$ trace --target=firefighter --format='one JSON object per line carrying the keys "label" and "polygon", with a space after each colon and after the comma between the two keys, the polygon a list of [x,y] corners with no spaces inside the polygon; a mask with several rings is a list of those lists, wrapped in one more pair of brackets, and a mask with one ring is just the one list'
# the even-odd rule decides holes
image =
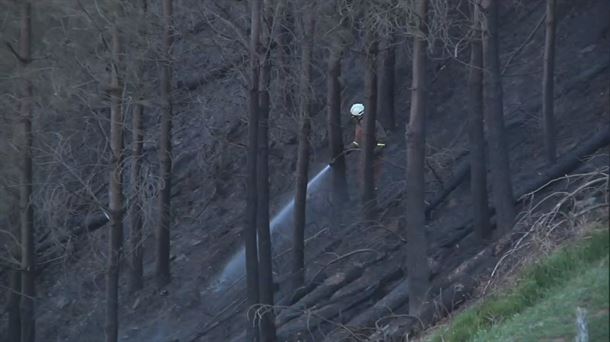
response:
{"label": "firefighter", "polygon": [[[359,149],[364,146],[366,132],[365,131],[365,125],[363,119],[365,115],[365,106],[359,102],[352,105],[350,110],[351,116],[355,123],[354,141],[350,144],[350,149]],[[385,131],[377,120],[375,123],[375,136],[376,140],[375,145],[375,155],[373,167],[375,183],[377,186],[382,172],[382,167],[383,159],[382,161],[383,149],[386,147],[385,142],[387,138]],[[362,175],[363,169],[361,165],[359,167],[359,182],[363,179]]]}

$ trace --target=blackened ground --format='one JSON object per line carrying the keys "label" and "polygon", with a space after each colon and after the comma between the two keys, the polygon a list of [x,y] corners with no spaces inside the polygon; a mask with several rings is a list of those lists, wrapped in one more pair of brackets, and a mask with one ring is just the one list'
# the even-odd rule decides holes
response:
{"label": "blackened ground", "polygon": [[[240,248],[244,199],[243,170],[245,151],[244,95],[235,70],[222,78],[193,90],[181,90],[179,95],[184,101],[178,105],[175,171],[179,179],[173,210],[172,251],[172,283],[162,291],[153,289],[152,237],[146,244],[146,289],[133,295],[121,290],[120,338],[124,341],[223,341],[240,338],[245,328],[244,286],[238,286],[219,294],[211,291],[209,285],[230,257]],[[337,224],[321,213],[309,217],[306,257],[308,281],[321,270],[322,279],[343,274],[357,274],[339,283],[332,296],[322,296],[315,303],[317,309],[337,310],[334,321],[346,323],[369,308],[403,281],[405,276],[404,205],[401,196],[405,162],[404,125],[408,111],[410,62],[403,46],[399,49],[396,103],[400,128],[393,135],[385,155],[384,176],[378,194],[382,215],[378,225],[360,224],[356,188],[351,178],[352,200],[343,212],[326,212],[332,217],[343,216],[343,224]],[[559,1],[556,70],[556,107],[559,155],[563,155],[605,126],[608,110],[608,2],[601,0]],[[504,75],[505,116],[510,142],[511,169],[515,189],[519,189],[545,167],[540,114],[542,57],[544,30],[540,27],[530,42],[525,41],[544,14],[544,0],[518,2],[520,6],[503,9],[501,46],[503,66],[510,60]],[[103,252],[93,253],[87,248],[77,248],[70,259],[46,269],[39,284],[38,333],[42,341],[103,341]],[[428,95],[428,197],[443,189],[432,170],[444,181],[450,178],[467,149],[465,99],[466,70],[462,62],[447,59]],[[433,214],[427,229],[430,245],[429,256],[436,277],[446,274],[480,249],[472,242],[464,227],[470,216],[468,186],[465,182]],[[272,214],[289,202],[292,189],[296,145],[294,116],[274,111],[271,150]],[[283,313],[280,334],[290,341],[299,331],[305,339],[317,340],[335,326],[323,322],[306,332],[299,328],[313,319],[294,306]],[[206,32],[183,38],[178,47],[182,53],[176,76],[178,80],[190,78],[196,72],[201,55],[212,56],[212,48],[187,49],[196,42],[205,40]],[[362,100],[362,76],[352,70],[363,70],[361,61],[353,59],[345,65],[345,109],[352,100]],[[324,113],[314,116],[314,151],[312,173],[322,168],[327,157],[324,147]],[[278,283],[277,303],[287,304],[289,295],[283,286],[288,257],[284,254],[275,260]],[[102,230],[82,241],[85,246],[102,244],[106,233]],[[606,155],[590,159],[586,166],[607,165]],[[357,154],[348,157],[350,174],[354,172]],[[351,137],[352,127],[345,116],[346,140]],[[363,300],[350,302],[346,298],[361,294]],[[208,61],[210,67],[223,64],[220,59]],[[407,307],[402,303],[394,311],[404,313]],[[362,271],[352,271],[355,265],[362,265]],[[125,289],[126,278],[120,284]]]}

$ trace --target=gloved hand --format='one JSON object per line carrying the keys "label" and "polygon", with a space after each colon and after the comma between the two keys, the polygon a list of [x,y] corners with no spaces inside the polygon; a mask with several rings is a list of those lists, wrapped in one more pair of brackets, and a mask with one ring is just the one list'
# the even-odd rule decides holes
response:
{"label": "gloved hand", "polygon": [[381,153],[386,146],[386,144],[384,143],[377,143],[376,148],[375,146],[374,153],[377,154],[381,154]]}

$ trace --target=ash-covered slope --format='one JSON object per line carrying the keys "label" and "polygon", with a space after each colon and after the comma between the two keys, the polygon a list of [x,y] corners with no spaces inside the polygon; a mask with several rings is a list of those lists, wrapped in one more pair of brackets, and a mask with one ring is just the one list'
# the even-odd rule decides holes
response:
{"label": "ash-covered slope", "polygon": [[[128,294],[122,285],[120,335],[123,341],[221,341],[242,339],[245,325],[245,292],[240,284],[219,290],[213,286],[227,263],[240,249],[244,202],[243,168],[245,164],[246,102],[239,66],[223,70],[227,62],[239,65],[241,56],[233,46],[220,56],[206,25],[198,32],[186,33],[177,44],[178,61],[176,76],[179,83],[175,139],[176,161],[174,167],[177,179],[175,188],[172,239],[172,283],[161,291],[154,289],[151,281],[153,269],[150,241],[146,245],[146,288],[140,293]],[[347,204],[341,225],[333,221],[340,214],[324,211],[324,196],[313,196],[307,235],[307,278],[311,285],[299,298],[293,298],[284,285],[288,244],[278,250],[275,267],[279,288],[276,301],[287,308],[278,312],[277,322],[282,340],[306,339],[335,341],[346,336],[336,332],[337,323],[362,326],[369,325],[386,313],[387,306],[396,314],[406,313],[405,277],[408,272],[403,266],[407,244],[403,237],[404,215],[403,189],[405,157],[403,130],[399,129],[392,135],[385,161],[385,175],[378,194],[382,211],[380,223],[373,225],[359,223],[356,188],[352,185],[354,202]],[[559,2],[556,69],[556,107],[559,154],[566,155],[580,144],[603,129],[608,115],[608,3],[601,0]],[[514,187],[518,193],[545,169],[540,121],[542,51],[544,32],[539,28],[528,38],[544,14],[544,1],[537,0],[504,7],[500,27],[505,104]],[[64,265],[52,265],[46,269],[39,284],[40,304],[37,308],[40,339],[63,341],[103,340],[103,268],[93,261],[90,254],[78,248]],[[467,150],[465,99],[466,70],[461,62],[449,58],[433,62],[429,72],[435,76],[428,95],[428,151],[430,168],[427,177],[430,198],[440,191],[464,161]],[[444,278],[463,262],[479,252],[480,248],[469,241],[469,188],[462,184],[435,210],[427,228],[430,243],[429,256],[435,281]],[[296,152],[296,118],[288,113],[272,111],[271,152],[272,215],[279,213],[290,201]],[[406,45],[401,47],[398,59],[396,104],[399,124],[404,127],[409,106],[410,64]],[[344,67],[344,109],[353,100],[363,99],[362,61],[351,57]],[[325,167],[325,119],[322,111],[314,116],[314,166],[310,173],[312,177]],[[196,86],[181,86],[182,82],[196,79],[203,68],[209,80]],[[591,159],[587,167],[608,162],[600,157]],[[357,154],[348,158],[350,170],[354,170]],[[346,137],[351,138],[352,125],[345,123]],[[104,230],[93,233],[104,242]],[[318,72],[317,77],[322,85],[325,74]],[[484,271],[484,264],[472,274]]]}

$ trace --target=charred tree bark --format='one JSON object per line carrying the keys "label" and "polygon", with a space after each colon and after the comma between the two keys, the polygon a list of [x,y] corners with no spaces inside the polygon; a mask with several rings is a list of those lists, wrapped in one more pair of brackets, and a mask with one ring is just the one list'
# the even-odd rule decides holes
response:
{"label": "charred tree bark", "polygon": [[21,236],[20,240],[21,246],[21,269],[20,312],[21,342],[33,342],[35,338],[35,321],[34,310],[35,288],[35,252],[32,199],[33,168],[32,161],[32,151],[33,135],[32,131],[33,105],[33,88],[28,71],[28,67],[31,61],[31,4],[28,0],[21,3],[21,20],[19,45],[20,65],[23,81],[23,87],[21,91],[21,113],[20,124],[22,133],[21,154],[21,174],[19,194]]}
{"label": "charred tree bark", "polygon": [[11,270],[9,274],[9,292],[7,298],[6,310],[8,315],[8,322],[7,333],[8,341],[20,341],[21,331],[20,303],[21,283],[21,273],[17,270]]}
{"label": "charred tree bark", "polygon": [[375,192],[375,186],[374,169],[376,141],[377,99],[377,67],[376,63],[378,50],[378,43],[377,38],[374,33],[368,31],[367,38],[368,49],[367,54],[367,66],[365,78],[365,86],[367,98],[367,110],[365,118],[365,134],[362,163],[362,182],[363,186],[362,191],[362,201],[364,216],[365,220],[374,220],[377,207]]}
{"label": "charred tree bark", "polygon": [[116,342],[118,338],[118,298],[119,270],[123,229],[123,208],[124,202],[122,178],[123,150],[123,129],[124,121],[122,109],[122,86],[120,76],[120,71],[122,50],[118,22],[121,10],[117,8],[115,21],[112,28],[112,43],[111,47],[112,59],[110,67],[111,71],[111,79],[109,88],[111,104],[110,133],[110,141],[112,157],[112,162],[109,180],[109,205],[111,226],[109,235],[108,266],[106,277],[106,310],[105,333],[107,342]]}
{"label": "charred tree bark", "polygon": [[556,0],[547,0],[546,9],[546,31],[544,55],[543,77],[542,86],[543,100],[542,107],[544,126],[544,136],[547,159],[550,165],[556,162],[556,137],[554,111],[554,77],[555,55],[555,42],[556,20],[555,16],[556,8]]}
{"label": "charred tree bark", "polygon": [[361,312],[348,323],[349,326],[358,327],[364,327],[370,325],[370,323],[375,321],[381,317],[389,315],[408,300],[410,300],[409,293],[409,285],[407,281],[401,281],[381,299],[371,307]]}
{"label": "charred tree bark", "polygon": [[[131,207],[130,220],[130,241],[131,257],[130,264],[131,268],[129,276],[129,291],[134,292],[143,288],[143,250],[142,245],[143,241],[142,226],[142,210],[143,206],[142,197],[142,184],[141,171],[143,152],[143,141],[144,137],[143,124],[144,107],[142,103],[143,97],[141,94],[132,115],[132,158],[133,162],[130,176],[131,180],[134,202]],[[145,18],[147,9],[147,2],[144,0],[141,4],[142,17]],[[140,74],[144,75],[144,66],[142,61],[139,66]]]}
{"label": "charred tree bark", "polygon": [[431,199],[428,202],[426,209],[426,219],[429,220],[431,219],[431,215],[434,210],[441,205],[450,194],[467,179],[470,174],[470,170],[471,156],[469,156],[455,165],[452,177],[447,180],[444,184],[442,191],[441,191]]}
{"label": "charred tree bark", "polygon": [[513,200],[513,192],[510,174],[509,160],[506,135],[503,114],[503,99],[501,79],[499,64],[498,33],[498,19],[497,0],[482,0],[482,8],[483,12],[482,21],[482,45],[484,69],[484,113],[487,126],[493,199],[497,214],[497,223],[500,235],[512,229],[514,223],[515,211]]}
{"label": "charred tree bark", "polygon": [[487,173],[485,153],[484,123],[483,116],[483,104],[482,95],[483,91],[482,82],[482,52],[480,36],[480,23],[479,19],[480,15],[478,6],[476,3],[473,7],[473,30],[475,33],[471,45],[470,67],[468,79],[469,105],[470,167],[470,183],[473,206],[472,208],[473,212],[474,228],[477,235],[482,241],[489,238],[491,233],[490,216],[488,204],[487,181]]}
{"label": "charred tree bark", "polygon": [[304,310],[319,305],[324,302],[344,286],[358,278],[363,274],[364,268],[362,265],[356,264],[344,272],[337,273],[325,279],[323,283],[318,286],[295,303],[293,307],[299,309],[294,311],[288,310],[283,311],[278,317],[278,325],[282,325],[288,321],[301,315],[300,310]]}
{"label": "charred tree bark", "polygon": [[170,269],[170,252],[171,196],[172,140],[172,106],[171,93],[172,73],[171,48],[173,40],[173,5],[172,0],[163,0],[163,22],[164,22],[162,47],[163,63],[161,75],[161,94],[162,110],[159,155],[160,163],[160,175],[162,183],[159,198],[159,221],[157,229],[156,280],[159,287],[163,286],[170,282],[171,278]]}
{"label": "charred tree bark", "polygon": [[427,258],[427,243],[425,231],[425,181],[424,176],[425,140],[426,62],[426,41],[423,36],[425,32],[428,0],[417,0],[416,7],[418,32],[414,39],[413,62],[410,118],[406,133],[407,147],[406,189],[407,239],[408,243],[407,254],[408,284],[410,292],[409,311],[411,315],[417,315],[425,299],[429,286],[429,270]]}
{"label": "charred tree bark", "polygon": [[282,3],[282,10],[280,19],[278,40],[279,46],[279,68],[282,75],[287,75],[281,79],[284,90],[282,96],[282,107],[284,110],[284,115],[289,115],[296,110],[295,97],[295,87],[289,76],[291,73],[291,67],[294,62],[293,59],[294,39],[295,25],[295,17],[293,11],[293,4],[287,0]]}
{"label": "charred tree bark", "polygon": [[345,202],[348,198],[346,174],[346,163],[343,151],[343,141],[341,121],[341,83],[340,83],[343,48],[340,43],[336,43],[331,49],[328,61],[327,96],[328,128],[330,150],[330,156],[333,174],[332,178],[333,190],[333,202],[336,206],[340,203]]}
{"label": "charred tree bark", "polygon": [[[270,67],[266,65],[263,65],[261,76],[263,83],[260,100],[259,144],[258,167],[258,215],[257,219],[258,223],[258,229],[259,269],[259,279],[260,303],[272,307],[274,304],[274,297],[272,265],[272,258],[269,207],[269,179],[268,156],[268,140],[269,112],[270,104],[268,88]],[[273,310],[268,310],[261,318],[261,341],[276,341],[275,331],[274,318]],[[270,62],[265,61],[265,64]]]}
{"label": "charred tree bark", "polygon": [[378,83],[377,87],[378,97],[378,115],[384,127],[388,131],[392,131],[396,128],[395,111],[394,103],[395,99],[395,51],[393,36],[391,34],[384,39],[379,53],[378,76]]}
{"label": "charred tree bark", "polygon": [[131,260],[130,264],[131,268],[129,279],[129,289],[132,293],[143,288],[143,250],[142,245],[143,241],[142,228],[142,200],[141,193],[142,189],[141,170],[144,133],[143,130],[143,114],[144,108],[142,104],[137,104],[132,117],[133,142],[132,143],[132,156],[133,162],[131,172],[131,180],[134,202],[131,208],[130,223],[131,232],[130,235]]}
{"label": "charred tree bark", "polygon": [[[355,287],[347,286],[351,281],[356,281],[367,266],[363,265],[357,265],[343,272],[326,279],[323,285],[311,293],[312,297],[323,298],[322,296],[331,296],[321,304],[316,298],[310,298],[309,304],[299,302],[296,310],[305,310],[299,315],[295,316],[287,312],[284,324],[280,329],[280,336],[290,337],[307,334],[312,331],[326,330],[326,325],[337,327],[337,323],[349,322],[342,327],[348,328],[350,332],[360,329],[369,322],[367,318],[375,316],[370,314],[373,310],[383,315],[391,311],[390,307],[395,303],[391,299],[387,302],[386,298],[396,296],[389,294],[379,301],[379,305],[371,306],[372,310],[364,309],[361,305],[368,302],[377,301],[379,297],[385,293],[385,287],[402,276],[402,271],[398,268],[390,269],[380,275],[379,279],[371,284]],[[326,335],[322,341],[351,341],[354,335],[341,328]],[[406,301],[408,297],[408,290],[402,299],[402,303]],[[379,306],[384,306],[384,310],[376,310]],[[351,287],[350,290],[345,291],[347,287]],[[336,288],[334,294],[332,288]],[[336,290],[337,286],[342,288]],[[379,318],[375,317],[373,321]]]}
{"label": "charred tree bark", "polygon": [[[260,303],[271,308],[274,304],[274,294],[272,264],[272,253],[269,208],[269,176],[268,153],[268,139],[270,104],[270,95],[269,91],[271,78],[271,68],[270,49],[266,49],[267,53],[263,57],[260,79],[259,98],[260,111],[258,139],[258,172],[257,177],[258,181],[257,188],[258,192],[257,215],[258,234],[259,278]],[[272,309],[264,309],[260,324],[260,339],[264,342],[271,342],[276,341],[275,316]],[[266,43],[269,44],[271,40],[272,15],[270,8],[265,8],[265,16],[268,22]]]}
{"label": "charred tree bark", "polygon": [[[260,68],[258,50],[260,40],[262,0],[251,0],[251,31],[249,51],[250,57],[249,111],[248,134],[247,177],[246,212],[244,226],[246,278],[247,286],[247,304],[250,309],[259,303],[259,269],[257,245],[257,174],[257,164],[259,117],[259,84]],[[249,312],[247,326],[247,335],[248,341],[258,341],[258,329],[257,322]]]}
{"label": "charred tree bark", "polygon": [[296,176],[296,183],[294,217],[295,223],[293,241],[292,280],[292,289],[295,290],[304,284],[305,276],[304,254],[305,244],[306,207],[307,187],[308,177],[309,155],[310,150],[309,139],[311,128],[310,118],[312,105],[311,82],[314,33],[314,17],[313,13],[316,3],[312,3],[306,12],[303,24],[303,32],[302,61],[300,83],[300,114],[301,118],[299,134],[298,154]]}

